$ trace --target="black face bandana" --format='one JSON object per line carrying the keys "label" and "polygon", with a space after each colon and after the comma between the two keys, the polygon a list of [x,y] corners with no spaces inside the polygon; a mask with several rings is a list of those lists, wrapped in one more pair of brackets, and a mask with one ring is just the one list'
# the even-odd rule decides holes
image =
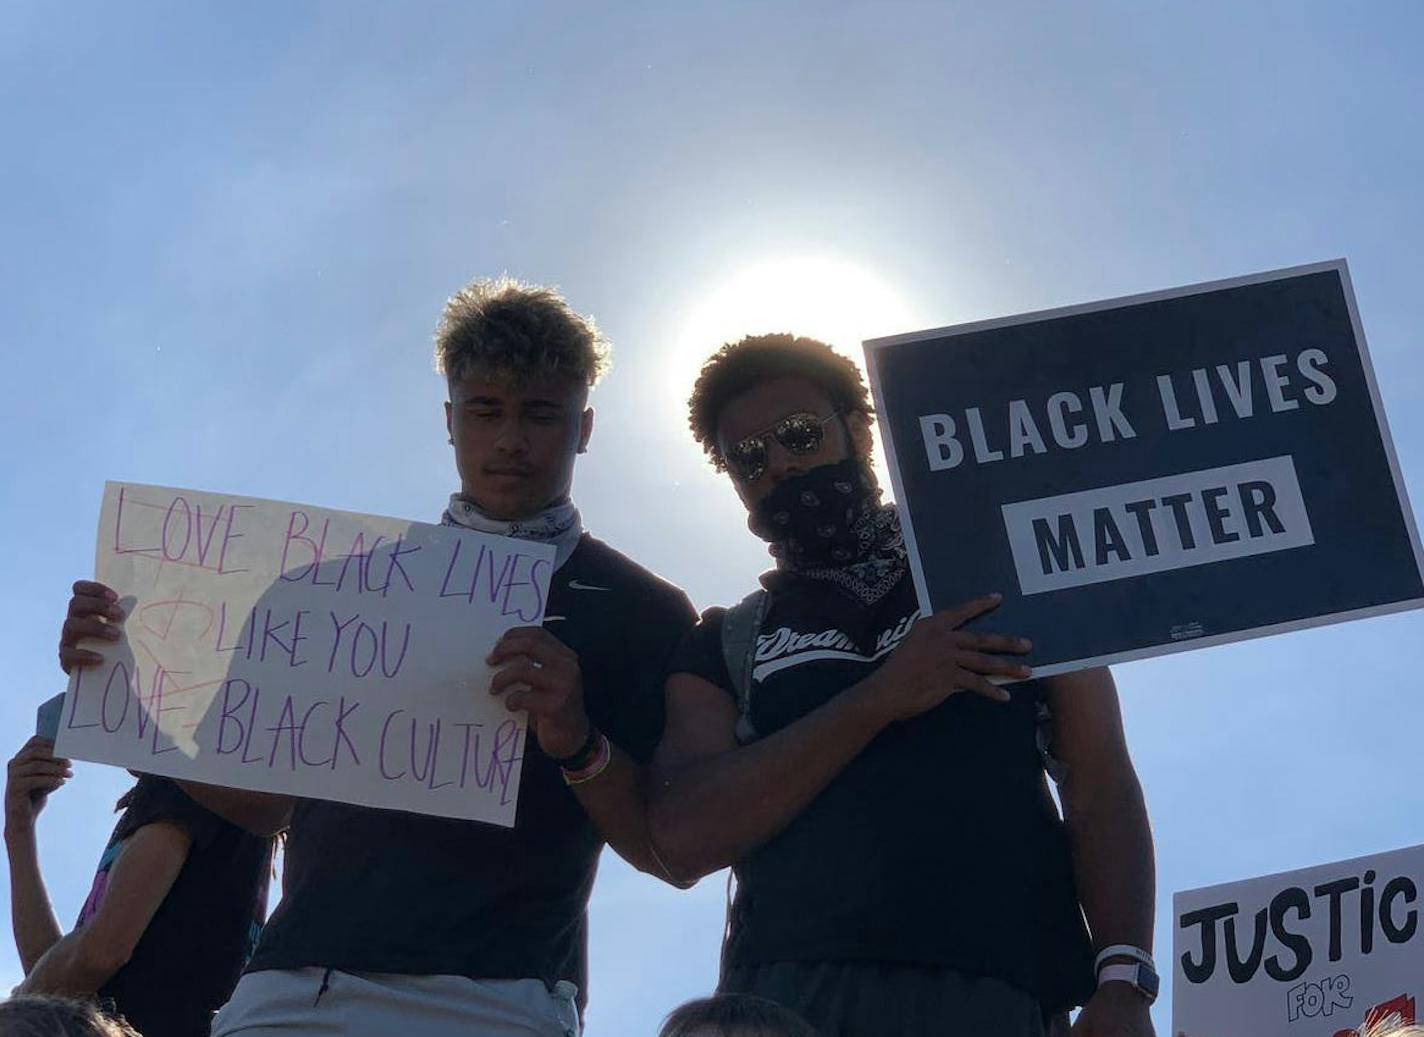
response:
{"label": "black face bandana", "polygon": [[866,604],[874,604],[895,585],[907,569],[906,554],[895,507],[879,503],[879,490],[864,460],[849,458],[783,481],[754,509],[749,525],[756,534],[768,542],[778,567],[805,577],[832,581]]}
{"label": "black face bandana", "polygon": [[876,503],[877,494],[866,477],[863,462],[856,458],[849,458],[785,480],[755,507],[750,524],[752,531],[771,544],[771,553],[780,563],[795,565],[845,565],[857,560],[862,548],[856,530],[857,524]]}

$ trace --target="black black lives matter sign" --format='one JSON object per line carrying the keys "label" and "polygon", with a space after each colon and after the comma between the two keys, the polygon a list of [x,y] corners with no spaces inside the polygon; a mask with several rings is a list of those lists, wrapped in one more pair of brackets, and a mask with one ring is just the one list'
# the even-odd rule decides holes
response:
{"label": "black black lives matter sign", "polygon": [[1006,595],[1003,605],[980,625],[1033,638],[1035,670],[1045,674],[1424,605],[1419,542],[1395,461],[1343,260],[1193,287],[866,342],[866,355],[922,606],[932,612],[994,590]]}

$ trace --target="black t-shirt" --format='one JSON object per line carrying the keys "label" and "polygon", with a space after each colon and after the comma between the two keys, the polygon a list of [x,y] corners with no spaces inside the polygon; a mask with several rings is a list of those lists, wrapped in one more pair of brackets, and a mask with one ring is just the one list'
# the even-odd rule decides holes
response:
{"label": "black t-shirt", "polygon": [[[539,978],[551,983],[564,978],[586,988],[586,908],[602,840],[556,766],[530,737],[521,764],[520,799],[514,828],[312,800],[298,803],[287,839],[283,898],[269,922],[249,969],[254,970],[320,966],[352,971],[461,975],[481,979]],[[545,626],[578,655],[586,708],[594,724],[636,761],[648,762],[660,737],[664,720],[663,688],[670,657],[697,617],[686,595],[587,534],[551,581]]]}
{"label": "black t-shirt", "polygon": [[143,776],[135,788],[100,861],[92,890],[77,921],[82,926],[97,912],[105,894],[110,871],[128,838],[147,825],[166,821],[182,828],[191,840],[188,855],[169,892],[147,926],[128,962],[98,991],[145,1037],[201,1037],[209,1032],[212,1014],[227,1000],[242,971],[263,920],[271,871],[272,840],[251,835],[198,805],[167,778]]}
{"label": "black t-shirt", "polygon": [[[1037,740],[1041,686],[1027,681],[1012,688],[1012,701],[1000,704],[972,694],[956,694],[930,712],[882,730],[782,832],[735,863],[738,887],[725,954],[729,965],[743,966],[778,961],[867,961],[930,964],[1003,979],[1035,994],[1051,1010],[1091,993],[1091,955],[1075,894],[1065,832],[1048,790]],[[767,738],[871,674],[908,632],[920,612],[910,576],[870,608],[829,583],[773,573],[764,578],[771,594],[752,671],[751,720],[758,738]],[[672,666],[733,692],[721,642],[723,609],[712,609],[685,642]]]}

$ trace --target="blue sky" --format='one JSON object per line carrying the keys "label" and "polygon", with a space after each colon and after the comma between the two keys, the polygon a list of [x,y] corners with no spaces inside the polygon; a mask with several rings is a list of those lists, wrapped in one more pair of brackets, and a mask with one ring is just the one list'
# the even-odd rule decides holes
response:
{"label": "blue sky", "polygon": [[[684,430],[681,402],[693,364],[712,347],[692,318],[749,269],[797,270],[790,258],[852,266],[885,292],[830,286],[821,303],[880,300],[844,323],[888,334],[1347,256],[1407,487],[1424,497],[1424,385],[1419,354],[1424,237],[1423,7],[1409,3],[809,4],[306,3],[66,5],[10,0],[1,21],[0,344],[5,359],[0,539],[11,545],[0,634],[8,669],[0,721],[14,747],[31,731],[34,705],[60,686],[53,648],[69,581],[89,573],[102,480],[111,478],[204,488],[424,519],[436,516],[453,482],[429,340],[443,298],[470,276],[503,272],[560,285],[576,306],[595,315],[615,345],[615,370],[595,395],[599,426],[576,493],[590,528],[685,587],[700,606],[739,598],[766,561],[729,488],[704,467]],[[1413,613],[1119,667],[1117,672],[1132,748],[1148,795],[1159,851],[1159,949],[1170,947],[1170,891],[1421,842],[1416,733],[1424,719],[1412,654],[1424,629]],[[651,1032],[666,1009],[713,986],[723,891],[718,877],[685,894],[659,887],[608,858],[594,898],[591,1037]],[[61,916],[73,917],[87,888],[123,776],[85,765],[41,821],[44,858]],[[0,952],[0,979],[19,970],[9,947]],[[812,324],[803,300],[783,320]]]}

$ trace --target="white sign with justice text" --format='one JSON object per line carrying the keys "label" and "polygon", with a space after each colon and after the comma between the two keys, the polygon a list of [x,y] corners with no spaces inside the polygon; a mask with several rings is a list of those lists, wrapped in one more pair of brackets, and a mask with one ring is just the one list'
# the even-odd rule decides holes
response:
{"label": "white sign with justice text", "polygon": [[1180,1037],[1356,1037],[1371,1029],[1415,1022],[1415,999],[1424,987],[1424,935],[1419,931],[1420,889],[1424,882],[1424,847],[1417,847],[1175,894],[1173,1033]]}

